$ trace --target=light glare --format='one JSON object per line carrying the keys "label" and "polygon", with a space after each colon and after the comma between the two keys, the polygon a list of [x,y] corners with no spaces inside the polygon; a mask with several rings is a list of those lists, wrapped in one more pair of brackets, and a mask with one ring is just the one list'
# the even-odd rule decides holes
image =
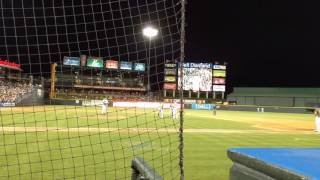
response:
{"label": "light glare", "polygon": [[154,28],[149,26],[150,27],[145,27],[143,30],[143,35],[150,38],[154,37],[158,35],[158,29]]}

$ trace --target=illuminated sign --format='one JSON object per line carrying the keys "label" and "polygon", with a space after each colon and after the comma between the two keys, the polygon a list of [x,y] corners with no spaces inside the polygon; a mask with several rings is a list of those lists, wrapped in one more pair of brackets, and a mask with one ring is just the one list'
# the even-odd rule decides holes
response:
{"label": "illuminated sign", "polygon": [[7,60],[1,60],[0,58],[0,66],[13,68],[18,69],[20,69],[21,65],[19,64],[15,64],[17,63],[10,62]]}
{"label": "illuminated sign", "polygon": [[213,84],[225,84],[225,78],[213,78]]}
{"label": "illuminated sign", "polygon": [[165,64],[165,67],[168,68],[175,68],[176,66],[176,64],[172,63],[168,64]]}
{"label": "illuminated sign", "polygon": [[102,58],[96,57],[89,57],[87,60],[87,66],[92,67],[102,68],[103,66],[103,62]]}
{"label": "illuminated sign", "polygon": [[210,63],[184,63],[183,66],[185,68],[195,68],[206,69],[210,69],[212,68],[212,64]]}
{"label": "illuminated sign", "polygon": [[213,85],[213,91],[220,92],[225,92],[225,85]]}
{"label": "illuminated sign", "polygon": [[105,67],[109,69],[118,69],[118,61],[112,60],[107,60],[106,62],[106,66]]}
{"label": "illuminated sign", "polygon": [[170,90],[176,90],[176,84],[174,83],[164,83],[163,89]]}
{"label": "illuminated sign", "polygon": [[132,70],[132,63],[130,62],[125,61],[121,61],[120,64],[120,69],[125,70]]}
{"label": "illuminated sign", "polygon": [[226,70],[226,66],[224,65],[213,65],[213,69],[217,69],[220,70],[218,69],[222,70]]}
{"label": "illuminated sign", "polygon": [[64,65],[79,66],[80,66],[80,58],[78,57],[69,57],[65,56],[63,62]]}
{"label": "illuminated sign", "polygon": [[174,69],[165,69],[165,73],[164,71],[165,75],[176,75],[176,70]]}
{"label": "illuminated sign", "polygon": [[213,77],[226,77],[226,71],[222,70],[213,70]]}
{"label": "illuminated sign", "polygon": [[143,63],[134,63],[134,70],[137,71],[145,71],[145,64]]}
{"label": "illuminated sign", "polygon": [[165,78],[165,82],[175,82],[176,81],[176,77],[174,76],[166,76]]}

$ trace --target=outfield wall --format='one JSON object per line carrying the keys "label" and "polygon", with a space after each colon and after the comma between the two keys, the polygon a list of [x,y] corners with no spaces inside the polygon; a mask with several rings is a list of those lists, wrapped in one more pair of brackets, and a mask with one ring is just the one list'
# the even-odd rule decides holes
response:
{"label": "outfield wall", "polygon": [[229,94],[227,100],[236,102],[236,104],[241,105],[271,106],[292,107],[311,107],[320,106],[320,88],[234,88],[233,93]]}

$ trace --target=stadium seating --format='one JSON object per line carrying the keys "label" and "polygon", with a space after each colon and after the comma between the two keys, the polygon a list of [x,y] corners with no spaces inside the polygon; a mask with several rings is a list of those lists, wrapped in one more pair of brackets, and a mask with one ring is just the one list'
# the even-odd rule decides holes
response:
{"label": "stadium seating", "polygon": [[15,103],[18,97],[20,97],[29,92],[31,92],[32,88],[32,85],[24,82],[13,81],[5,80],[0,80],[0,103]]}

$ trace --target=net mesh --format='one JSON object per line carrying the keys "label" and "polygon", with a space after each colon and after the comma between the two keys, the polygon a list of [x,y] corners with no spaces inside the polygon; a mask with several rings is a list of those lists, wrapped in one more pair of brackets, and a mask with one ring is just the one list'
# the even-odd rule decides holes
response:
{"label": "net mesh", "polygon": [[[180,120],[175,120],[168,109],[173,103],[162,103],[162,89],[164,82],[164,71],[166,62],[179,63],[181,56],[181,30],[182,4],[180,0],[146,0],[142,1],[108,0],[71,0],[67,1],[45,0],[0,0],[0,7],[0,132],[0,179],[131,179],[131,160],[137,156],[143,157],[164,179],[179,179],[181,172],[178,168],[184,166],[179,155],[183,152],[178,148],[182,138],[179,134]],[[142,29],[147,26],[155,27],[159,32],[157,36],[152,38],[144,37]]]}

